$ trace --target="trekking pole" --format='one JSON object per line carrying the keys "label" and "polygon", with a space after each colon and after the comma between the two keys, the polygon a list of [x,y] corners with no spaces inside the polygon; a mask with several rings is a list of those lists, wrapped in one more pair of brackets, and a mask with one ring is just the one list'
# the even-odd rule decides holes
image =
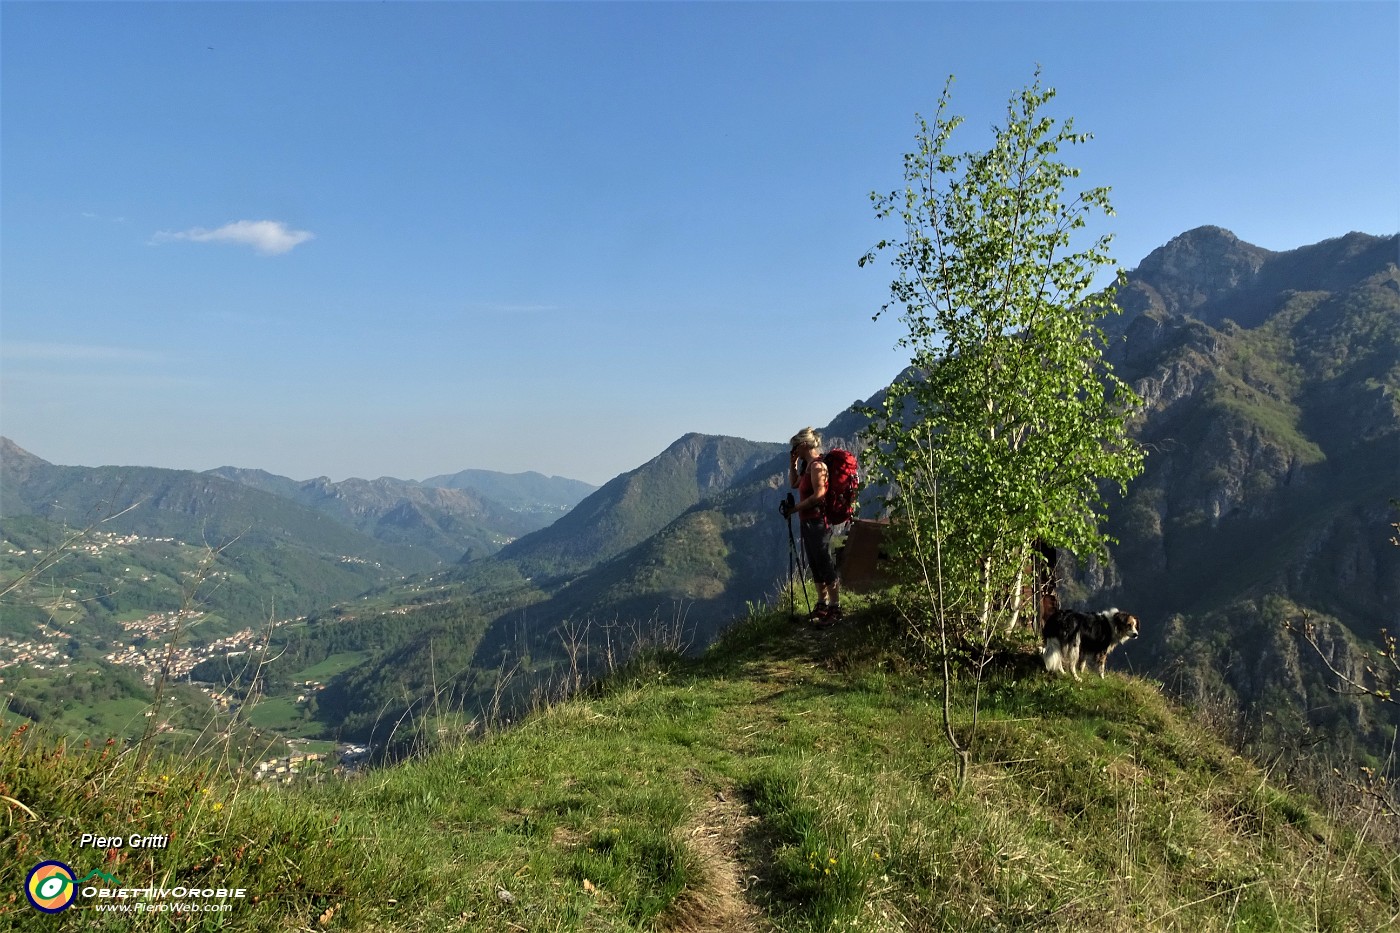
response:
{"label": "trekking pole", "polygon": [[788,575],[790,603],[790,616],[795,617],[796,613],[795,607],[796,585],[794,578],[794,572],[796,565],[796,556],[794,544],[792,539],[791,522],[789,517],[789,571]]}
{"label": "trekking pole", "polygon": [[795,503],[793,496],[790,492],[780,508],[787,519],[789,544],[789,569],[790,613],[792,617],[796,618],[795,599],[795,585],[792,578],[795,566],[801,582],[804,595],[804,605],[811,613],[810,599],[806,589],[805,566],[805,560],[798,550],[793,530],[792,517],[792,507]]}
{"label": "trekking pole", "polygon": [[[789,538],[789,581],[790,615],[796,619],[795,599],[798,582],[794,577],[794,570],[801,574],[801,567],[800,558],[797,552],[791,524],[790,516],[788,520]],[[805,592],[805,582],[803,586]]]}

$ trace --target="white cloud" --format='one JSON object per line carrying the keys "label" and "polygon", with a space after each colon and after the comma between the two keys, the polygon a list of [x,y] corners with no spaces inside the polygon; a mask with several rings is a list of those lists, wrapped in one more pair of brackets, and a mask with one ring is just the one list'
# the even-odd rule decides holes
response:
{"label": "white cloud", "polygon": [[152,243],[178,241],[235,243],[252,246],[259,254],[274,255],[286,253],[302,243],[315,237],[310,231],[290,230],[284,222],[267,220],[259,221],[241,220],[213,230],[198,227],[178,232],[160,231],[153,236]]}
{"label": "white cloud", "polygon": [[113,216],[105,215],[93,212],[83,211],[81,216],[87,219],[97,221],[111,223],[123,224],[127,222],[127,218],[119,216]]}

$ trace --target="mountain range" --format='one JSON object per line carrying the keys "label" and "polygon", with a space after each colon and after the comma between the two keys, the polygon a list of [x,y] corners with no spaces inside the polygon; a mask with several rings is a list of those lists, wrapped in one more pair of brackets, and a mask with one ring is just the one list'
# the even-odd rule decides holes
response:
{"label": "mountain range", "polygon": [[248,487],[260,489],[314,510],[381,542],[429,551],[438,561],[451,562],[489,554],[518,537],[543,528],[595,489],[579,481],[533,474],[503,474],[477,470],[437,478],[420,483],[389,478],[333,482],[325,477],[299,482],[257,470],[224,467],[208,472]]}
{"label": "mountain range", "polygon": [[[1065,561],[1060,594],[1065,605],[1129,608],[1143,621],[1144,636],[1112,662],[1154,678],[1260,748],[1316,748],[1361,758],[1378,756],[1397,724],[1393,709],[1338,694],[1322,660],[1288,628],[1310,623],[1332,666],[1359,674],[1382,629],[1400,630],[1400,550],[1390,544],[1400,483],[1400,237],[1356,234],[1277,253],[1248,244],[1218,227],[1183,233],[1145,258],[1116,292],[1121,314],[1106,320],[1107,359],[1146,403],[1132,430],[1148,452],[1145,472],[1111,508],[1109,530],[1116,540],[1105,563]],[[502,699],[501,674],[514,671],[519,698],[631,640],[663,636],[695,649],[705,645],[750,604],[774,598],[789,577],[790,530],[776,508],[785,491],[786,445],[693,434],[684,436],[652,460],[590,492],[558,482],[548,494],[529,473],[507,492],[467,473],[425,481],[292,481],[245,469],[178,476],[135,470],[124,482],[172,487],[130,518],[162,522],[197,511],[196,488],[238,502],[273,504],[266,527],[345,534],[397,561],[365,598],[322,609],[284,645],[306,664],[331,654],[327,633],[349,625],[362,660],[331,679],[317,713],[326,726],[367,737],[429,696],[477,706]],[[11,516],[16,488],[30,512],[58,516],[52,503],[69,502],[69,514],[92,501],[71,491],[102,484],[105,473],[63,473],[6,445],[1,512]],[[823,431],[829,443],[855,447],[865,420],[852,409],[837,414]],[[523,524],[532,517],[558,519],[532,531]]]}
{"label": "mountain range", "polygon": [[[1384,629],[1400,630],[1400,552],[1390,542],[1400,481],[1400,238],[1353,234],[1284,253],[1259,249],[1216,227],[1202,227],[1175,238],[1129,272],[1117,298],[1123,313],[1106,321],[1107,359],[1145,400],[1133,430],[1148,452],[1146,471],[1110,509],[1111,557],[1107,563],[1064,561],[1063,603],[1088,608],[1127,606],[1143,620],[1145,637],[1115,658],[1118,664],[1159,679],[1245,741],[1265,749],[1314,744],[1343,755],[1379,756],[1397,722],[1392,710],[1339,694],[1321,659],[1288,628],[1311,623],[1333,666],[1359,675]],[[481,631],[473,657],[459,644],[459,662],[479,672],[531,668],[557,679],[561,665],[616,649],[619,629],[675,628],[683,645],[703,647],[747,605],[778,594],[790,568],[787,527],[775,509],[785,490],[785,451],[770,445],[768,453],[711,485],[701,496],[653,499],[636,534],[611,538],[599,529],[627,523],[640,505],[610,483],[559,523],[455,571],[451,599],[514,591],[516,600]],[[700,438],[688,438],[627,478],[653,489],[692,479]],[[864,421],[853,409],[837,414],[823,432],[832,443],[855,446]],[[409,655],[435,642],[431,629],[423,629]],[[366,669],[355,675],[365,682],[385,675]]]}
{"label": "mountain range", "polygon": [[146,534],[169,533],[188,541],[227,540],[242,534],[270,535],[307,543],[323,550],[376,560],[393,569],[420,571],[490,553],[521,536],[545,527],[596,488],[580,481],[532,473],[510,474],[473,470],[420,482],[392,479],[330,481],[326,476],[301,482],[260,470],[224,467],[202,473],[137,467],[74,467],[53,465],[0,437],[0,518],[31,514],[75,527],[137,506],[133,511],[113,520],[112,528],[139,530]]}

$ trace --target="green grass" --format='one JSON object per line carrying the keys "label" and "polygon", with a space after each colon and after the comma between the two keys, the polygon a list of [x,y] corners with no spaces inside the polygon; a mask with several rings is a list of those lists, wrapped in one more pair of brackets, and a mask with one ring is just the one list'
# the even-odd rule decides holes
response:
{"label": "green grass", "polygon": [[104,702],[94,707],[85,716],[76,711],[69,711],[60,718],[61,727],[74,736],[103,740],[109,736],[135,733],[144,730],[150,705],[145,699],[137,697],[126,697]]}
{"label": "green grass", "polygon": [[295,752],[328,754],[334,752],[337,742],[326,740],[308,739],[296,741],[293,747]]}
{"label": "green grass", "polygon": [[265,697],[260,700],[247,711],[247,719],[250,725],[257,728],[272,730],[283,736],[295,737],[318,737],[322,730],[322,724],[305,718],[302,708],[293,699],[286,697]]}
{"label": "green grass", "polygon": [[[1052,680],[1024,665],[998,672],[985,684],[970,779],[960,791],[941,726],[942,687],[903,643],[890,615],[876,607],[853,612],[846,626],[820,632],[791,623],[784,612],[757,611],[700,660],[638,663],[574,700],[543,708],[508,730],[479,735],[448,719],[432,724],[442,747],[419,759],[314,786],[254,787],[207,757],[138,764],[131,752],[53,746],[21,734],[0,748],[0,792],[34,813],[9,805],[0,888],[19,892],[29,866],[52,857],[85,872],[100,862],[126,885],[161,881],[246,887],[252,896],[224,914],[149,918],[143,929],[470,931],[777,930],[1275,931],[1385,929],[1400,910],[1396,856],[1373,837],[1377,826],[1342,821],[1225,749],[1146,682],[1122,677]],[[54,920],[38,916],[21,897],[0,905],[0,927],[126,929],[115,917],[77,908]],[[104,854],[75,846],[86,828],[175,833],[169,850]],[[968,684],[954,689],[955,728],[971,735]]]}
{"label": "green grass", "polygon": [[371,656],[367,651],[352,651],[335,654],[316,664],[294,674],[289,678],[294,682],[301,682],[312,680],[323,683],[333,677],[362,663]]}

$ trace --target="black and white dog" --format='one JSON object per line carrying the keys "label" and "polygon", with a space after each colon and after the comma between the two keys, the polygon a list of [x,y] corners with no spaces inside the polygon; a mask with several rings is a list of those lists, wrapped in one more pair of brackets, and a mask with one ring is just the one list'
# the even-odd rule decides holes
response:
{"label": "black and white dog", "polygon": [[1070,673],[1078,680],[1081,663],[1087,666],[1087,656],[1093,656],[1100,678],[1104,677],[1106,658],[1114,647],[1139,636],[1139,622],[1135,616],[1115,608],[1095,613],[1060,610],[1049,616],[1043,627],[1044,642],[1043,657],[1046,670],[1052,673]]}

